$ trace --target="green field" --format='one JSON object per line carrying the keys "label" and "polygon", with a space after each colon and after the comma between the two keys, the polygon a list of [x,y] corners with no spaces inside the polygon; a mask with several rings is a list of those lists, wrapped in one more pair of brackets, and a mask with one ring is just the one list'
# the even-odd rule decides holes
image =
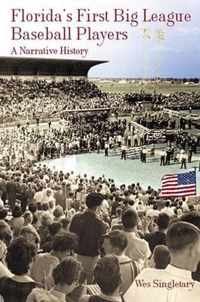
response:
{"label": "green field", "polygon": [[108,93],[108,92],[113,93],[124,93],[122,94],[133,92],[139,92],[143,90],[148,93],[153,93],[156,89],[156,93],[169,94],[176,92],[196,92],[200,93],[200,85],[194,84],[188,84],[188,85],[181,83],[177,83],[173,84],[165,81],[161,82],[146,81],[146,82],[139,81],[139,80],[134,82],[131,80],[126,80],[128,81],[122,80],[101,80],[91,79],[101,90]]}

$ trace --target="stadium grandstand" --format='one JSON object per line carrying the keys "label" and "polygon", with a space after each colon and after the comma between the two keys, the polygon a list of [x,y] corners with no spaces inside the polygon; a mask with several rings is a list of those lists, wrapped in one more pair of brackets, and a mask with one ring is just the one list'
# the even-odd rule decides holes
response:
{"label": "stadium grandstand", "polygon": [[88,72],[90,68],[99,64],[105,63],[108,61],[86,60],[74,60],[52,59],[48,58],[18,57],[0,57],[0,75],[2,76],[6,75],[23,76],[49,76],[54,77],[58,76],[73,77],[87,77]]}

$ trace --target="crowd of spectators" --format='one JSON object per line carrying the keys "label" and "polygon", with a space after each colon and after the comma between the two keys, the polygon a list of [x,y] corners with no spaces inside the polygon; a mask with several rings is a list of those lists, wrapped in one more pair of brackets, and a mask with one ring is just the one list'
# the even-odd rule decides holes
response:
{"label": "crowd of spectators", "polygon": [[[36,302],[47,301],[111,301],[121,301],[121,295],[127,301],[131,302],[134,295],[138,296],[138,301],[145,301],[141,293],[135,290],[135,280],[140,280],[140,276],[148,279],[150,271],[163,281],[163,275],[167,274],[176,269],[176,263],[180,271],[184,269],[188,271],[188,282],[194,282],[195,286],[192,291],[191,296],[199,292],[199,268],[200,256],[196,249],[200,241],[200,228],[199,204],[187,202],[186,198],[175,198],[171,200],[164,200],[159,198],[159,191],[154,190],[150,185],[146,190],[139,184],[117,185],[113,179],[108,179],[104,176],[97,178],[84,175],[75,175],[73,171],[67,173],[52,171],[44,165],[39,164],[35,166],[27,166],[17,170],[10,169],[0,174],[0,193],[1,197],[0,212],[0,293],[3,297],[5,302],[18,301]],[[193,252],[189,262],[183,260],[192,248]],[[189,277],[189,272],[193,272],[193,277]]]}
{"label": "crowd of spectators", "polygon": [[170,118],[167,116],[162,112],[158,112],[150,113],[146,112],[146,113],[136,119],[136,123],[137,122],[145,127],[149,128],[150,129],[169,129],[167,130],[173,129],[173,130],[177,128],[176,123],[176,119],[172,118]]}
{"label": "crowd of spectators", "polygon": [[140,102],[144,103],[147,102],[151,104],[153,110],[159,110],[157,109],[167,108],[177,110],[186,110],[199,109],[200,107],[200,94],[197,92],[177,92],[169,94],[163,94],[159,93],[159,94],[155,91],[152,93],[146,93],[142,89],[140,93],[129,93],[125,95],[125,100],[130,104],[136,104]]}
{"label": "crowd of spectators", "polygon": [[22,120],[32,121],[33,120],[42,119],[52,117],[53,113],[60,112],[64,110],[68,110],[94,108],[110,107],[110,102],[108,102],[106,94],[101,92],[94,83],[87,81],[83,79],[55,81],[39,80],[30,80],[12,79],[0,78],[0,102],[1,108],[0,119],[1,123],[12,122],[19,122]]}
{"label": "crowd of spectators", "polygon": [[[173,118],[169,117],[169,115],[164,113],[160,111],[154,112],[147,112],[143,114],[136,117],[135,121],[148,129],[152,130],[148,136],[158,133],[159,134],[163,133],[165,137],[165,142],[174,143],[179,149],[187,150],[191,149],[195,153],[197,152],[197,148],[200,142],[198,136],[192,134],[188,131],[184,130],[191,130],[191,120],[185,120],[181,117],[182,118]],[[187,129],[185,128],[187,123]],[[175,131],[169,131],[173,129]],[[154,132],[158,130],[160,132]],[[147,142],[147,139],[144,140]]]}
{"label": "crowd of spectators", "polygon": [[130,112],[134,109],[135,112],[142,111],[144,102],[150,102],[154,111],[155,110],[164,108],[177,109],[186,109],[199,108],[200,104],[200,95],[196,92],[181,92],[168,95],[153,93],[146,93],[142,91],[139,93],[120,94],[110,93],[104,93],[93,83],[84,79],[66,80],[62,80],[58,81],[37,79],[33,80],[27,80],[0,78],[0,123],[5,123],[26,121],[31,122],[29,121],[48,119],[58,113],[68,110],[77,110],[103,108],[108,108],[117,113]]}
{"label": "crowd of spectators", "polygon": [[1,155],[2,161],[1,165],[5,166],[14,165],[21,163],[27,160],[31,161],[36,160],[50,159],[76,153],[95,151],[99,152],[105,148],[105,144],[108,143],[110,148],[113,148],[122,143],[122,138],[127,136],[127,130],[128,124],[126,119],[110,120],[109,121],[107,113],[95,113],[94,115],[86,114],[81,114],[73,115],[66,121],[62,121],[54,126],[50,124],[44,128],[38,126],[34,127],[27,125],[16,127],[2,129],[0,133],[1,143]]}

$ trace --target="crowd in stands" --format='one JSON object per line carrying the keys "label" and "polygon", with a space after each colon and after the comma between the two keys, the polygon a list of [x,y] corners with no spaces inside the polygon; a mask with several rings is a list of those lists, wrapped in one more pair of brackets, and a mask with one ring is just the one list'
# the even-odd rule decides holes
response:
{"label": "crowd in stands", "polygon": [[149,128],[150,129],[175,129],[177,128],[175,119],[172,119],[163,114],[163,112],[150,113],[146,112],[146,113],[136,119],[136,123],[137,122],[145,127]]}
{"label": "crowd in stands", "polygon": [[69,173],[58,172],[50,170],[47,166],[40,164],[36,166],[29,166],[16,170],[10,169],[0,174],[0,293],[3,297],[5,302],[78,301],[82,302],[91,301],[131,301],[135,295],[138,301],[145,301],[145,288],[141,293],[137,285],[138,279],[153,283],[151,274],[163,282],[170,281],[170,273],[179,273],[182,281],[193,282],[193,290],[186,292],[182,290],[181,294],[199,298],[199,283],[200,279],[199,268],[200,256],[199,252],[200,236],[200,225],[199,204],[187,202],[186,198],[176,198],[169,200],[159,199],[159,191],[155,191],[150,185],[147,189],[142,188],[140,184],[116,185],[113,179],[108,179],[104,176],[97,178],[84,175],[75,175],[73,171]]}
{"label": "crowd in stands", "polygon": [[84,79],[68,80],[63,80],[59,81],[38,79],[30,80],[0,78],[0,123],[5,123],[27,121],[36,121],[48,119],[58,113],[68,110],[108,108],[117,113],[122,112],[130,112],[134,109],[135,112],[142,111],[144,102],[150,102],[154,110],[163,108],[178,109],[186,109],[199,108],[200,104],[200,94],[193,92],[194,93],[189,92],[187,93],[183,92],[166,95],[154,93],[146,93],[142,91],[139,93],[130,93],[125,95],[118,93],[119,94],[109,93],[104,93],[93,83]]}
{"label": "crowd in stands", "polygon": [[168,108],[180,110],[187,109],[191,110],[192,109],[199,109],[200,107],[200,94],[197,92],[180,92],[178,93],[174,93],[169,95],[163,102],[163,106],[165,106]]}
{"label": "crowd in stands", "polygon": [[85,80],[66,80],[58,81],[36,80],[5,79],[1,78],[0,81],[0,100],[1,110],[0,117],[1,123],[12,122],[20,122],[20,120],[28,120],[26,121],[48,118],[52,116],[55,112],[61,112],[66,109],[71,110],[75,109],[96,108],[106,107],[109,106],[106,95],[99,90],[95,84]]}
{"label": "crowd in stands", "polygon": [[0,78],[0,123],[7,123],[14,122],[19,124],[23,121],[37,121],[37,122],[54,117],[57,112],[57,118],[61,112],[69,110],[78,110],[104,108],[110,108],[114,111],[124,103],[123,110],[128,110],[129,107],[124,100],[123,95],[119,94],[108,94],[104,93],[93,83],[84,79],[55,81],[41,80],[30,80],[12,79]]}
{"label": "crowd in stands", "polygon": [[183,117],[177,118],[170,117],[169,115],[162,112],[163,111],[159,111],[157,112],[147,112],[135,118],[135,121],[143,126],[148,128],[151,129],[161,129],[172,130],[179,129],[183,131],[184,130],[191,130],[192,126],[192,122],[191,119],[184,119]]}
{"label": "crowd in stands", "polygon": [[[153,112],[149,113],[147,112],[142,115],[141,115],[136,118],[136,122],[149,129],[153,130],[153,132],[150,132],[147,136],[156,135],[156,133],[159,135],[163,134],[164,137],[165,135],[165,142],[168,142],[173,143],[179,148],[184,150],[188,150],[191,149],[195,154],[197,151],[197,146],[198,148],[200,142],[198,137],[184,131],[186,129],[185,125],[187,124],[188,125],[187,129],[191,129],[191,120],[189,121],[184,120],[182,117],[179,119],[171,118],[167,115],[162,112]],[[167,134],[166,130],[176,130],[176,132],[172,133],[168,132]],[[149,138],[145,136],[145,142],[147,142]],[[155,131],[159,131],[160,132],[154,132]]]}
{"label": "crowd in stands", "polygon": [[159,94],[155,91],[152,93],[146,93],[142,89],[140,93],[129,93],[125,95],[125,100],[130,104],[134,104],[142,102],[143,103],[148,102],[152,104],[152,109],[155,110],[166,108],[177,110],[183,110],[188,109],[186,110],[199,109],[200,107],[200,94],[197,92],[177,92],[169,94],[163,94],[159,93]]}
{"label": "crowd in stands", "polygon": [[[52,126],[49,117],[53,112],[74,109],[117,107],[122,111],[143,110],[144,93],[136,96],[138,103],[133,106],[128,104],[132,101],[122,96],[105,95],[93,84],[84,80],[72,80],[57,82],[42,80],[29,81],[0,79],[1,122],[15,121],[18,126],[10,129],[3,129],[0,133],[1,146],[0,199],[0,296],[7,302],[127,302],[152,300],[181,302],[184,300],[199,301],[200,291],[200,203],[184,198],[163,199],[159,197],[159,190],[155,190],[150,186],[143,188],[139,183],[117,185],[113,179],[84,175],[77,175],[73,172],[54,171],[40,163],[33,165],[34,161],[62,156],[74,151],[98,151],[116,146],[142,146],[145,141],[145,133],[140,133],[125,119],[107,120],[107,113],[86,114],[67,114],[64,124],[56,128]],[[196,146],[193,139],[180,133],[178,143],[183,148]],[[147,97],[153,99],[154,106],[162,106],[167,97],[154,94]],[[37,119],[38,126],[30,127],[29,123],[20,126],[20,119]],[[49,119],[47,129],[41,129],[38,121],[43,118]],[[168,105],[174,104],[176,97],[169,96]],[[180,102],[187,99],[187,94],[180,95]],[[153,122],[158,123],[158,115]],[[197,93],[191,96],[199,98]],[[169,162],[164,157],[165,165]]]}

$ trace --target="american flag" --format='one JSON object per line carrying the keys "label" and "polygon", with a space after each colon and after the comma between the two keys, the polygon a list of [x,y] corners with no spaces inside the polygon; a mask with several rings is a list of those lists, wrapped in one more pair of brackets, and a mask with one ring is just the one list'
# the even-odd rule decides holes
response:
{"label": "american flag", "polygon": [[195,170],[193,171],[185,172],[173,174],[167,174],[162,177],[161,184],[161,189],[160,196],[163,197],[170,197],[187,196],[196,195],[196,172]]}

